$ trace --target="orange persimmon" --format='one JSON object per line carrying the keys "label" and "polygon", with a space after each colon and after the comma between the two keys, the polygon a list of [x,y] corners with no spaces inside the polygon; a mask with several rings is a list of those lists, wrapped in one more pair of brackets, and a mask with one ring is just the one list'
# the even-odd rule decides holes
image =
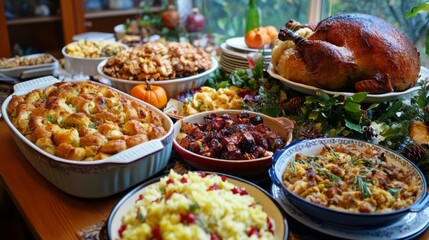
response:
{"label": "orange persimmon", "polygon": [[268,35],[270,36],[271,40],[276,39],[278,36],[278,31],[276,27],[272,26],[267,26],[263,28],[267,29],[266,30]]}
{"label": "orange persimmon", "polygon": [[246,33],[244,39],[246,44],[249,48],[260,49],[264,47],[266,45],[270,45],[272,40],[276,38],[277,38],[277,29],[276,29],[272,26],[268,26],[266,27],[262,27],[253,29]]}
{"label": "orange persimmon", "polygon": [[131,89],[130,94],[131,95],[148,103],[160,109],[162,109],[167,103],[167,96],[166,92],[162,87],[158,86],[151,85],[151,83],[147,81],[147,84],[139,84],[135,86]]}

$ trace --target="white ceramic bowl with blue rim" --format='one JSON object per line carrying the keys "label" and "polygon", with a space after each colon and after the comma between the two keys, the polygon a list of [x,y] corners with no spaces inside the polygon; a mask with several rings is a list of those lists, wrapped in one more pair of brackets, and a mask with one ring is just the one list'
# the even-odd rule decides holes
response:
{"label": "white ceramic bowl with blue rim", "polygon": [[[346,138],[319,138],[317,139],[298,141],[291,144],[282,150],[274,154],[273,159],[273,165],[269,170],[269,174],[274,184],[281,188],[286,197],[292,204],[303,212],[311,217],[339,225],[358,227],[378,226],[390,224],[397,221],[410,212],[417,212],[421,211],[427,207],[429,202],[429,196],[427,193],[427,184],[424,176],[415,164],[396,152],[379,145],[359,140]],[[369,148],[377,150],[384,151],[387,161],[407,169],[412,173],[414,184],[419,187],[419,195],[413,204],[405,208],[390,212],[382,213],[355,213],[337,210],[332,209],[306,200],[288,189],[283,183],[282,178],[284,172],[289,162],[294,159],[297,152],[306,155],[317,155],[326,144],[353,144],[363,148]]]}

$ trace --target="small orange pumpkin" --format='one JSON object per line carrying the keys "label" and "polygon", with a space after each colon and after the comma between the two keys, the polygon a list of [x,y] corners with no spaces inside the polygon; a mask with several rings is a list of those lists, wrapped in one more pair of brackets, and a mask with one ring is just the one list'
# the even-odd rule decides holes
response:
{"label": "small orange pumpkin", "polygon": [[150,83],[148,80],[146,84],[139,84],[133,87],[130,92],[131,95],[148,103],[158,108],[158,109],[162,109],[167,103],[167,96],[166,92],[162,87],[158,86],[151,85],[151,81]]}

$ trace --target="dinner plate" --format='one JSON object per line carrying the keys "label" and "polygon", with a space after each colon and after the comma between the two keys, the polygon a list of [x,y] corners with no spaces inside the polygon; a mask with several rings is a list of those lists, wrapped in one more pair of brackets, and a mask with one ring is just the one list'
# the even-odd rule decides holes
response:
{"label": "dinner plate", "polygon": [[[225,41],[227,45],[234,49],[249,52],[258,52],[262,49],[255,49],[247,47],[246,43],[245,42],[244,37],[233,37],[235,38],[230,38]],[[270,53],[271,53],[272,49],[270,48],[264,48],[265,52]]]}
{"label": "dinner plate", "polygon": [[280,188],[276,185],[272,183],[271,190],[271,194],[280,204],[289,215],[302,224],[315,230],[335,237],[350,239],[355,239],[359,240],[363,239],[368,240],[395,239],[411,238],[420,234],[425,230],[426,230],[429,224],[429,207],[419,212],[411,212],[406,215],[399,221],[387,226],[376,227],[372,228],[354,228],[346,226],[341,226],[330,224],[311,218],[303,213],[289,202]]}
{"label": "dinner plate", "polygon": [[[240,59],[247,60],[247,56],[250,54],[253,54],[257,52],[244,52],[236,51],[233,49],[228,48],[228,46],[226,43],[222,43],[220,46],[222,53],[232,58],[236,58]],[[265,59],[271,59],[271,53],[269,52],[264,55]]]}
{"label": "dinner plate", "polygon": [[238,63],[233,61],[227,60],[229,59],[222,58],[221,63],[223,65],[229,66],[231,67],[235,67],[248,68],[249,66],[249,64],[247,63]]}
{"label": "dinner plate", "polygon": [[[276,72],[272,64],[270,64],[267,70],[271,77],[275,78],[281,81],[283,85],[299,92],[304,93],[310,95],[315,95],[317,91],[321,90],[322,91],[328,94],[333,95],[351,96],[355,94],[355,92],[342,92],[332,91],[326,90],[296,82],[287,79],[276,73]],[[404,91],[398,92],[394,92],[379,94],[368,94],[366,98],[362,101],[365,102],[374,103],[381,102],[390,101],[398,99],[404,99],[413,95],[417,91],[422,87],[418,83],[414,86]],[[419,81],[421,81],[427,77],[429,77],[429,69],[425,67],[421,67],[420,76]]]}
{"label": "dinner plate", "polygon": [[[249,195],[253,197],[257,202],[261,204],[264,210],[274,221],[276,239],[287,239],[289,231],[286,213],[278,202],[267,192],[255,184],[243,179],[231,175],[220,173],[216,173],[216,174],[227,177],[225,179],[236,186],[246,189]],[[140,198],[140,193],[146,188],[153,185],[158,185],[162,176],[148,181],[137,187],[122,198],[116,205],[110,214],[107,224],[107,233],[110,239],[119,239],[118,231],[121,225],[122,218],[126,213],[135,204],[136,200]]]}

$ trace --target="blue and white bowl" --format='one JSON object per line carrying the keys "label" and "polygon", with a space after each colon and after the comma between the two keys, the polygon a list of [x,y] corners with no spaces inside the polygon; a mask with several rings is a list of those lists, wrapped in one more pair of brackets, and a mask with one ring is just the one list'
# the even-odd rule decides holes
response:
{"label": "blue and white bowl", "polygon": [[[418,212],[426,208],[429,203],[429,196],[427,193],[427,184],[424,176],[417,166],[401,155],[391,150],[379,145],[359,140],[344,138],[321,138],[309,140],[299,141],[291,144],[282,150],[274,154],[273,159],[273,164],[269,171],[270,179],[280,188],[292,205],[293,205],[309,216],[316,219],[334,224],[345,226],[362,227],[387,225],[397,221],[402,217],[411,212]],[[305,155],[317,155],[326,144],[352,144],[364,148],[369,148],[384,151],[387,161],[399,166],[405,168],[412,173],[414,184],[419,187],[419,195],[413,204],[405,208],[394,211],[383,213],[354,213],[332,209],[309,201],[290,191],[283,183],[282,177],[289,162],[293,159],[297,153],[301,153]]]}

